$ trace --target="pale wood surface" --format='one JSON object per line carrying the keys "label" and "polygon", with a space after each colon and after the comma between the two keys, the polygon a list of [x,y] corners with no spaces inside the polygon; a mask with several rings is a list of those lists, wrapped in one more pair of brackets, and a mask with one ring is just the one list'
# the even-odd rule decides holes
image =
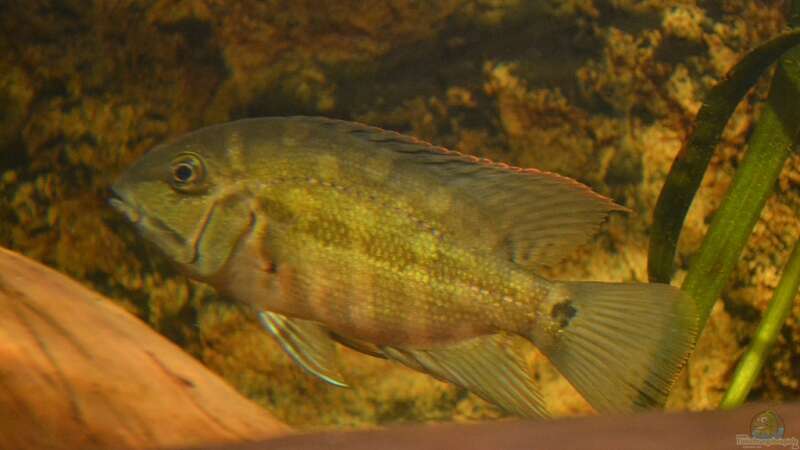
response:
{"label": "pale wood surface", "polygon": [[[590,417],[541,421],[523,421],[515,420],[466,425],[409,426],[377,431],[363,431],[346,433],[336,432],[290,436],[262,442],[197,448],[191,450],[303,450],[314,449],[337,450],[441,450],[445,449],[478,450],[732,450],[745,448],[737,445],[736,435],[750,435],[750,422],[756,414],[768,409],[776,411],[785,424],[784,438],[800,440],[800,403],[779,405],[748,405],[736,411],[693,413],[653,413],[624,417]],[[762,444],[759,448],[786,449],[792,448],[790,442],[783,446]]]}
{"label": "pale wood surface", "polygon": [[270,438],[288,433],[288,428],[258,406],[240,395],[222,380],[176,346],[115,304],[63,275],[16,253],[0,248],[0,449],[90,449],[107,448],[124,449],[185,446]]}
{"label": "pale wood surface", "polygon": [[704,413],[656,413],[626,417],[592,417],[546,421],[505,421],[473,425],[444,425],[400,427],[376,431],[342,432],[290,435],[288,428],[239,394],[187,354],[115,304],[58,273],[16,253],[0,248],[0,449],[83,449],[186,448],[215,450],[366,449],[427,450],[450,448],[480,450],[501,449],[736,449],[736,434],[749,435],[752,416],[771,407],[784,419],[786,438],[800,438],[800,404],[772,405],[749,405],[737,411]]}

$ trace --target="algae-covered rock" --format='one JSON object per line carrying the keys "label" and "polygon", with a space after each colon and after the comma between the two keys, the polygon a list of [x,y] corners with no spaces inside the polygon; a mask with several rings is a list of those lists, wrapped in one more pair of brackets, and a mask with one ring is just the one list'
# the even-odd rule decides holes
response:
{"label": "algae-covered rock", "polygon": [[[565,279],[644,280],[650,215],[671,161],[686,137],[703,96],[746,51],[784,29],[781,2],[723,1],[719,2],[587,0],[527,2],[512,0],[219,2],[212,0],[7,2],[0,9],[0,223],[0,244],[14,248],[73,276],[113,298],[198,357],[243,392],[291,424],[307,428],[357,426],[410,421],[472,420],[502,416],[501,412],[461,390],[385,362],[344,350],[349,390],[332,388],[304,375],[258,327],[204,287],[176,274],[156,250],[142,243],[105,204],[110,181],[142,153],[164,139],[207,124],[260,115],[317,114],[362,121],[411,134],[465,152],[570,175],[636,211],[612,217],[594,241],[545,274]],[[669,403],[672,409],[714,408],[773,288],[789,249],[798,236],[800,161],[795,156],[786,167],[730,285],[717,308],[682,381]],[[767,85],[763,81],[736,111],[687,220],[679,252],[679,268],[686,269],[732,177]],[[800,376],[790,362],[800,356],[800,310],[796,309],[752,396],[777,400],[798,397]],[[589,407],[537,352],[531,351],[530,363],[556,416],[590,413]]]}

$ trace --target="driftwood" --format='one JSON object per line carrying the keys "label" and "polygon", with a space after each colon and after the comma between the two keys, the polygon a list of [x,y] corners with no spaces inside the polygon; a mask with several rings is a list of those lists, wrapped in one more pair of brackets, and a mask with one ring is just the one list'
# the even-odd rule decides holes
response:
{"label": "driftwood", "polygon": [[[314,449],[337,450],[430,450],[451,449],[474,450],[562,450],[571,449],[594,450],[667,450],[686,449],[721,450],[749,448],[763,448],[796,449],[800,438],[800,404],[782,405],[749,405],[736,411],[695,413],[652,413],[634,416],[573,418],[550,421],[511,421],[466,425],[454,425],[410,426],[378,431],[336,432],[289,436],[259,443],[237,444],[223,446],[196,448],[191,450],[303,450]],[[784,442],[757,442],[747,448],[741,440],[737,446],[737,435],[750,436],[750,425],[753,417],[768,409],[776,411],[785,425]]]}
{"label": "driftwood", "polygon": [[263,410],[240,395],[187,354],[113,303],[62,275],[20,255],[0,248],[0,449],[74,449],[191,448],[197,450],[284,450],[324,448],[330,450],[426,450],[453,448],[477,450],[514,449],[716,449],[737,448],[737,435],[749,435],[752,417],[767,409],[774,409],[784,421],[786,438],[800,438],[800,404],[774,405],[751,405],[733,412],[663,414],[659,413],[622,417],[590,417],[549,421],[505,421],[473,425],[442,425],[401,427],[379,431],[335,432],[285,436],[289,430]]}
{"label": "driftwood", "polygon": [[11,251],[0,249],[0,449],[119,449],[169,447],[264,439],[286,433],[288,429],[255,404],[242,397],[222,380],[176,346],[110,301],[56,272]]}

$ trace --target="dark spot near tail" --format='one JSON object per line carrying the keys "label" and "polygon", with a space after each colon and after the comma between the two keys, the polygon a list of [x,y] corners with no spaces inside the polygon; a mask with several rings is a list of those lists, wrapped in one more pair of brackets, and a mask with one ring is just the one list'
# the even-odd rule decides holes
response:
{"label": "dark spot near tail", "polygon": [[554,305],[551,310],[551,316],[553,320],[557,322],[560,328],[564,328],[568,326],[571,321],[577,313],[577,309],[572,305],[570,300],[567,299]]}

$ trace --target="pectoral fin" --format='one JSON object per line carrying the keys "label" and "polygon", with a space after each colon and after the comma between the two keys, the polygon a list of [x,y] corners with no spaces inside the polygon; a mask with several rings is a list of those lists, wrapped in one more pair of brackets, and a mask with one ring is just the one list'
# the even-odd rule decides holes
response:
{"label": "pectoral fin", "polygon": [[409,367],[429,374],[462,387],[510,412],[527,417],[548,417],[549,415],[542,399],[521,357],[512,353],[512,337],[501,334],[475,338],[446,347],[434,349],[417,350],[388,347],[383,348],[383,353],[388,357]]}
{"label": "pectoral fin", "polygon": [[259,321],[269,333],[273,335],[285,352],[301,367],[309,373],[328,383],[340,387],[349,387],[343,382],[338,363],[338,356],[335,345],[328,330],[316,322],[291,318],[273,312],[263,311],[259,313]]}

